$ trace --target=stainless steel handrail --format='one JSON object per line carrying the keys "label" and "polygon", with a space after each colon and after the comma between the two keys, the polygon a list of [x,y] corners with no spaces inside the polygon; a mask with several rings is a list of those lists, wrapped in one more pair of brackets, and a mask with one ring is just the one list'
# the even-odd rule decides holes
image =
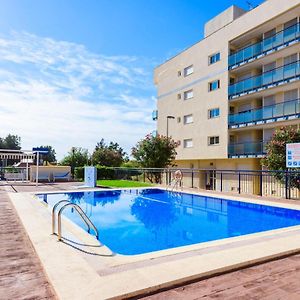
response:
{"label": "stainless steel handrail", "polygon": [[66,203],[64,202],[70,203],[70,201],[68,200],[62,200],[58,202],[53,206],[52,213],[52,234],[55,234],[55,211],[58,206],[62,203]]}
{"label": "stainless steel handrail", "polygon": [[66,207],[71,206],[76,210],[81,218],[86,224],[88,227],[88,232],[90,232],[90,228],[92,227],[96,235],[97,241],[99,238],[99,234],[97,229],[90,219],[88,217],[81,208],[81,207],[74,203],[70,202],[61,207],[58,213],[58,240],[60,241],[62,240],[61,227],[61,215],[63,211]]}

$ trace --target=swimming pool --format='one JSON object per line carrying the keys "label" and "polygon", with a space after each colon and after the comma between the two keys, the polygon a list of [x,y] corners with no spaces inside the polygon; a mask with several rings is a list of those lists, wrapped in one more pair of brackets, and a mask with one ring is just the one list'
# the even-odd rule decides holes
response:
{"label": "swimming pool", "polygon": [[[134,255],[210,241],[293,226],[300,225],[300,211],[289,209],[216,198],[184,193],[176,193],[159,189],[134,189],[130,190],[121,190],[43,194],[36,195],[51,206],[61,200],[67,199],[80,206],[95,225],[99,232],[99,240],[117,254]],[[77,214],[71,209],[66,209],[63,214],[78,225],[85,229],[85,225]]]}

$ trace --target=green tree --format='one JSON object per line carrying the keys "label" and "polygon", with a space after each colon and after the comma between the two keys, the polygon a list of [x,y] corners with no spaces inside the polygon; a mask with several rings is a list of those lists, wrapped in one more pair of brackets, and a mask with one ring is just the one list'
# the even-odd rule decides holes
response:
{"label": "green tree", "polygon": [[[173,166],[173,162],[175,158],[177,153],[176,151],[177,143],[170,138],[165,136],[159,135],[155,136],[148,134],[144,139],[138,142],[136,146],[132,148],[132,155],[141,166],[145,168],[165,168],[171,166]],[[147,177],[151,182],[155,181],[158,184],[161,180],[161,174],[157,172],[147,172]]]}
{"label": "green tree", "polygon": [[[285,178],[285,171],[287,170],[286,165],[286,143],[300,143],[300,129],[289,126],[290,127],[283,127],[278,130],[276,130],[271,139],[266,146],[267,154],[265,158],[263,158],[261,162],[264,167],[271,171],[278,171],[272,173],[280,182],[284,183],[286,179]],[[299,174],[291,174],[289,177],[289,183],[291,187],[295,187],[300,189],[300,179]],[[288,169],[296,171],[297,169]]]}
{"label": "green tree", "polygon": [[89,162],[89,154],[87,149],[84,149],[80,147],[72,147],[71,149],[65,157],[61,160],[60,164],[62,165],[66,165],[71,166],[71,171],[73,178],[74,176],[74,169],[77,167],[82,167],[88,164]]}
{"label": "green tree", "polygon": [[21,138],[17,135],[8,134],[5,138],[0,138],[0,149],[5,149],[20,150],[21,148]]}
{"label": "green tree", "polygon": [[119,144],[111,142],[107,145],[104,140],[105,139],[101,139],[101,140],[96,146],[94,151],[92,155],[92,160],[94,164],[111,167],[120,167],[122,163],[128,160],[127,156],[123,149],[124,148],[121,148]]}
{"label": "green tree", "polygon": [[45,148],[49,149],[49,150],[48,154],[42,154],[42,157],[44,161],[51,163],[55,163],[57,161],[56,158],[56,152],[54,148],[52,146],[48,145],[46,146],[41,146],[38,148]]}

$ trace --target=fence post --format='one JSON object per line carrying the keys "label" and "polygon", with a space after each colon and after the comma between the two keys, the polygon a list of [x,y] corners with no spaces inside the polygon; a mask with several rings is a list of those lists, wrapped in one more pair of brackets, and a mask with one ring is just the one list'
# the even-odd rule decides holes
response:
{"label": "fence post", "polygon": [[143,182],[145,182],[145,169],[143,172]]}
{"label": "fence post", "polygon": [[221,180],[220,185],[220,190],[222,193],[223,189],[223,174],[221,170],[220,177],[220,182]]}
{"label": "fence post", "polygon": [[285,195],[286,199],[290,199],[287,197],[289,196],[288,193],[288,178],[287,171],[285,171]]}
{"label": "fence post", "polygon": [[238,191],[240,195],[241,192],[241,175],[239,171],[238,176]]}
{"label": "fence post", "polygon": [[264,171],[261,171],[259,177],[259,186],[260,184],[259,191],[259,195],[262,196],[263,196],[263,177],[262,172]]}
{"label": "fence post", "polygon": [[192,179],[191,177],[192,189],[194,186],[194,173],[192,168]]}

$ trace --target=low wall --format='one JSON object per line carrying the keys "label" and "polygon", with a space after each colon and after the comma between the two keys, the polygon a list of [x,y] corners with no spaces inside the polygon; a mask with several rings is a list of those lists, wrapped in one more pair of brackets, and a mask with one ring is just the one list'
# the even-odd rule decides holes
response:
{"label": "low wall", "polygon": [[[69,181],[71,178],[71,167],[69,166],[39,166],[39,170],[38,179],[40,180],[52,182],[58,180],[62,181],[60,180]],[[36,178],[36,166],[30,166],[30,180],[35,182]]]}

